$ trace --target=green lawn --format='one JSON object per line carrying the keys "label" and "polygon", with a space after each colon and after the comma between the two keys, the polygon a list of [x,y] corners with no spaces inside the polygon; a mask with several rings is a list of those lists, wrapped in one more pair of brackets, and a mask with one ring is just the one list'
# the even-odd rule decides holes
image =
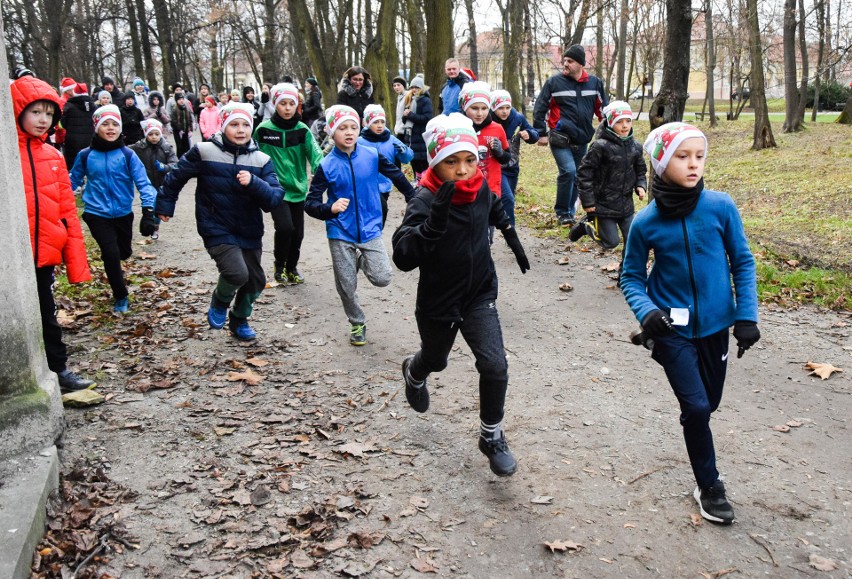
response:
{"label": "green lawn", "polygon": [[[809,302],[834,308],[849,308],[852,303],[852,149],[852,128],[834,123],[806,123],[805,131],[793,134],[781,134],[781,122],[772,122],[778,148],[760,151],[751,151],[753,124],[750,117],[733,122],[722,121],[716,129],[709,130],[709,122],[696,122],[707,134],[710,146],[705,177],[707,187],[728,192],[737,203],[758,261],[761,298],[782,303]],[[547,148],[523,146],[517,212],[522,222],[546,236],[566,236],[566,231],[555,226],[552,208],[555,192],[556,166]],[[649,128],[647,121],[636,122],[636,138],[643,143]],[[645,203],[637,202],[637,211]]]}

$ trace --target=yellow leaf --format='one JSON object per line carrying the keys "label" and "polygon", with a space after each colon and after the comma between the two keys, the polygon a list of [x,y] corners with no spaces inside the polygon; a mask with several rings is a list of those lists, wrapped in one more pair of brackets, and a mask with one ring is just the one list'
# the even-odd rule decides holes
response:
{"label": "yellow leaf", "polygon": [[811,370],[810,375],[817,375],[823,380],[828,379],[834,372],[841,372],[844,370],[833,366],[833,365],[826,363],[821,363],[807,362],[804,369]]}
{"label": "yellow leaf", "polygon": [[258,384],[264,380],[264,376],[256,373],[248,367],[244,372],[229,372],[227,380],[230,381],[245,381],[248,385],[253,386]]}

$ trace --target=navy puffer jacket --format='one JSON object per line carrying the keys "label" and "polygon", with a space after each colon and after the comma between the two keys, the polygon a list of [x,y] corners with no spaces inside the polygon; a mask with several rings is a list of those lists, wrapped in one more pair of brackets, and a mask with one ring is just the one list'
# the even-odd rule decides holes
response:
{"label": "navy puffer jacket", "polygon": [[415,98],[411,108],[411,112],[402,118],[407,122],[413,123],[411,130],[411,137],[409,145],[414,153],[414,159],[419,160],[427,160],[426,147],[423,137],[426,125],[434,116],[432,103],[428,89]]}
{"label": "navy puffer jacket", "polygon": [[632,130],[629,139],[623,140],[606,127],[604,122],[601,126],[598,139],[593,142],[578,169],[577,174],[579,194],[583,208],[594,207],[597,216],[620,219],[633,214],[635,210],[633,196],[636,187],[647,189],[646,166],[641,145],[633,138]]}
{"label": "navy puffer jacket", "polygon": [[[270,157],[259,150],[254,139],[244,146],[237,146],[227,141],[221,133],[216,133],[209,141],[194,145],[180,160],[176,169],[166,176],[162,192],[157,198],[156,215],[174,216],[175,205],[180,191],[190,178],[198,178],[195,195],[197,229],[207,249],[222,244],[235,245],[243,249],[261,249],[264,230],[262,211],[269,212],[279,204],[285,195],[279,183]],[[237,173],[243,170],[250,172],[253,176],[248,186],[243,186],[237,180]]]}

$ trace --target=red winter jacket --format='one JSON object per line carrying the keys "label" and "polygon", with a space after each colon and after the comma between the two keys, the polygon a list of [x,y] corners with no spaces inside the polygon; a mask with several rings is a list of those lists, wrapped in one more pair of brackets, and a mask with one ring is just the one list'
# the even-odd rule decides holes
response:
{"label": "red winter jacket", "polygon": [[15,112],[21,161],[27,204],[32,250],[36,267],[52,266],[65,262],[69,281],[77,283],[91,279],[83,236],[69,177],[62,154],[46,142],[46,134],[39,139],[23,131],[20,118],[27,106],[38,100],[45,100],[57,104],[57,113],[53,120],[55,125],[59,120],[60,99],[50,85],[33,77],[23,77],[12,83],[10,87]]}

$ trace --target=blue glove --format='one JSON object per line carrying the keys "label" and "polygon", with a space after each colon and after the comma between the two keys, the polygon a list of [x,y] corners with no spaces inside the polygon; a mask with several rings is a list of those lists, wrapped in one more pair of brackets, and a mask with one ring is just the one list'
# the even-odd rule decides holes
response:
{"label": "blue glove", "polygon": [[155,165],[156,169],[160,172],[165,172],[167,168],[166,165],[165,165],[158,160],[155,160]]}

